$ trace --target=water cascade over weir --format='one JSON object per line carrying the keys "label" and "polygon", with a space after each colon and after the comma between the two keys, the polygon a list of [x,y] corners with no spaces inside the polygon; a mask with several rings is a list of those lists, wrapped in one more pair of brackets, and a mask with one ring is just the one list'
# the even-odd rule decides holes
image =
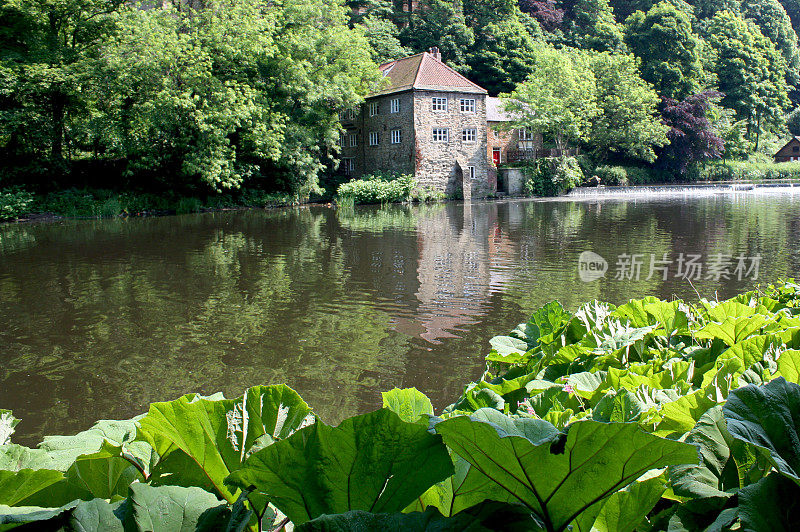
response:
{"label": "water cascade over weir", "polygon": [[613,186],[581,187],[574,189],[567,194],[566,198],[585,198],[619,196],[629,197],[634,196],[665,196],[726,194],[748,192],[790,193],[794,194],[800,192],[800,182],[784,181],[767,182],[769,183],[750,183],[732,182],[688,184],[645,185],[635,186]]}

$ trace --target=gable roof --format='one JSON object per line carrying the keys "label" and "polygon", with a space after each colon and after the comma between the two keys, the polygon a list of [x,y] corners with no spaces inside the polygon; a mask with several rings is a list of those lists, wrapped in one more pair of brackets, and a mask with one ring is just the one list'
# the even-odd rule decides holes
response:
{"label": "gable roof", "polygon": [[391,94],[412,89],[483,94],[488,94],[485,89],[472,82],[427,52],[393,61],[380,65],[379,69],[389,81],[389,85],[371,94],[367,97]]}
{"label": "gable roof", "polygon": [[790,146],[793,142],[798,141],[800,141],[800,136],[794,136],[776,152],[774,156],[778,156],[783,150]]}
{"label": "gable roof", "polygon": [[501,99],[496,97],[486,97],[486,113],[487,121],[492,122],[506,122],[512,120],[511,116],[505,111],[503,103]]}

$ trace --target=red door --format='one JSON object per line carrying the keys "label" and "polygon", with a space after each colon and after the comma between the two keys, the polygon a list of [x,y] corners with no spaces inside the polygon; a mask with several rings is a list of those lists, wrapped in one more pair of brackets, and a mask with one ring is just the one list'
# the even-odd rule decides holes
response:
{"label": "red door", "polygon": [[495,166],[499,166],[501,161],[501,148],[493,148],[492,153],[492,157],[493,163]]}

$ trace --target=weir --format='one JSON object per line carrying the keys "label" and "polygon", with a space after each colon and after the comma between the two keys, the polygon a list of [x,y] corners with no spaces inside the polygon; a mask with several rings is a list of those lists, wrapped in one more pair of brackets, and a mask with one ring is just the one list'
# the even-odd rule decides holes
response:
{"label": "weir", "polygon": [[759,192],[782,193],[800,193],[800,181],[780,180],[782,181],[758,182],[728,182],[706,183],[652,185],[580,187],[569,192],[566,197],[571,198],[619,196],[659,196],[704,195]]}

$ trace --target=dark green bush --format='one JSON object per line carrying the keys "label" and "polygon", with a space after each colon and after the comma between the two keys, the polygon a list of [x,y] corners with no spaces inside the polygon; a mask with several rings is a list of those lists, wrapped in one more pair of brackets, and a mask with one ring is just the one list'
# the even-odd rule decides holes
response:
{"label": "dark green bush", "polygon": [[0,220],[8,220],[15,219],[30,212],[30,208],[34,201],[34,195],[19,188],[14,187],[0,190]]}
{"label": "dark green bush", "polygon": [[619,166],[612,166],[604,165],[596,167],[593,173],[600,179],[599,184],[603,185],[618,186],[627,186],[629,183],[626,168]]}
{"label": "dark green bush", "polygon": [[527,195],[543,197],[556,196],[567,192],[581,183],[585,177],[577,161],[574,157],[558,158],[543,158],[523,167],[523,174],[525,178],[524,191]]}

